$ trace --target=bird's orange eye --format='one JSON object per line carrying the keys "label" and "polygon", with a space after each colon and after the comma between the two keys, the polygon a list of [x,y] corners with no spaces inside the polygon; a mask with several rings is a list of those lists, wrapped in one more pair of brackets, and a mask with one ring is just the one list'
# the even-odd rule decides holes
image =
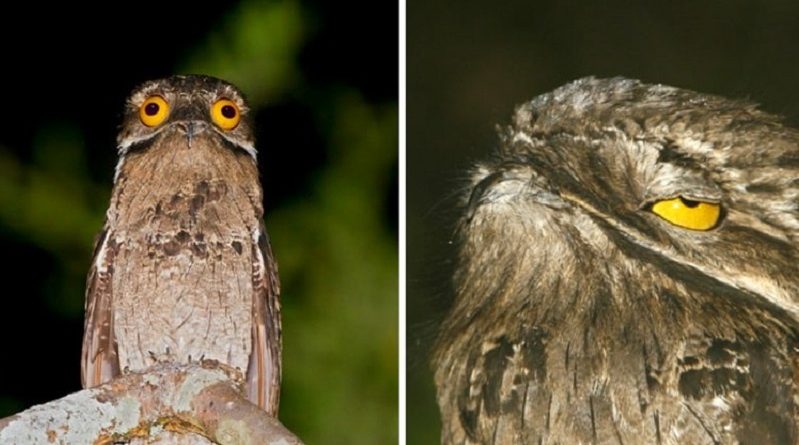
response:
{"label": "bird's orange eye", "polygon": [[154,94],[145,100],[140,107],[139,112],[140,119],[143,124],[149,127],[154,127],[163,123],[169,115],[169,105],[163,97]]}
{"label": "bird's orange eye", "polygon": [[213,121],[217,126],[226,131],[234,129],[239,123],[241,118],[239,109],[235,102],[228,99],[220,99],[213,104],[211,108],[211,117]]}

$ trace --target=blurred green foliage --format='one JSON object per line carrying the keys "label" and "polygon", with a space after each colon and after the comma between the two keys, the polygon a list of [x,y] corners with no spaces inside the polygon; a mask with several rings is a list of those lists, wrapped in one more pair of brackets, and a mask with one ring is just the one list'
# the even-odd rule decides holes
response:
{"label": "blurred green foliage", "polygon": [[[227,14],[217,28],[179,63],[179,72],[201,73],[223,78],[241,87],[255,110],[285,95],[298,96],[314,110],[313,119],[327,146],[326,163],[313,174],[302,195],[286,201],[265,216],[279,265],[282,284],[284,351],[284,380],[280,419],[308,444],[383,444],[397,441],[398,349],[398,280],[397,239],[385,217],[387,194],[397,176],[397,102],[370,104],[353,88],[315,90],[305,84],[298,68],[299,52],[311,25],[300,3],[290,0],[273,2],[244,1]],[[94,235],[100,229],[112,184],[92,182],[87,174],[87,154],[80,129],[66,121],[39,128],[30,159],[22,159],[0,146],[0,229],[57,257],[48,305],[69,317],[83,317],[83,284]],[[19,409],[17,401],[0,397],[0,408]],[[302,147],[259,146],[261,150],[298,150]]]}
{"label": "blurred green foliage", "polygon": [[[307,431],[307,443],[394,443],[397,437],[398,346],[397,303],[397,246],[379,225],[381,203],[396,153],[378,148],[382,145],[396,147],[396,108],[370,109],[355,95],[335,98],[330,121],[325,126],[332,143],[331,164],[318,178],[311,197],[274,213],[267,221],[276,252],[281,256],[281,277],[285,284],[284,303],[285,362],[286,368],[283,403],[287,407],[282,418],[289,427],[297,425],[297,431]],[[292,298],[300,299],[303,304],[290,304]]]}
{"label": "blurred green foliage", "polygon": [[232,82],[247,94],[248,100],[257,105],[296,86],[294,82],[299,76],[296,64],[306,28],[301,6],[297,1],[282,0],[278,2],[249,1],[229,13],[219,29],[212,31],[205,42],[190,55],[184,63],[184,72],[209,74]]}

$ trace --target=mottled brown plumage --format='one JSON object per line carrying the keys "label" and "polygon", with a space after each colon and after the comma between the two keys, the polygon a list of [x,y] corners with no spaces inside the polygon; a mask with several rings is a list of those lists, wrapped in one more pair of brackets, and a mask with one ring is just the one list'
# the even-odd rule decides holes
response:
{"label": "mottled brown plumage", "polygon": [[[588,79],[576,81],[517,108],[513,124],[504,129],[499,150],[474,169],[459,229],[459,260],[455,280],[456,302],[440,333],[434,361],[445,444],[799,444],[799,132],[750,104],[684,90],[623,79]],[[652,203],[678,196],[721,204],[721,220],[707,232],[675,226],[652,212]]]}
{"label": "mottled brown plumage", "polygon": [[[248,107],[238,89],[223,81],[205,76],[177,76],[144,84],[129,97],[118,141],[120,157],[106,223],[97,245],[94,262],[88,277],[82,375],[85,388],[100,384],[122,372],[143,370],[160,361],[183,362],[213,359],[239,369],[247,380],[249,398],[274,416],[278,411],[281,353],[279,290],[276,266],[263,223],[262,198]],[[242,120],[234,128],[225,130],[211,119],[211,106],[221,98],[233,101]],[[163,123],[152,127],[144,124],[141,110],[144,102],[155,95],[164,99],[170,110]]]}

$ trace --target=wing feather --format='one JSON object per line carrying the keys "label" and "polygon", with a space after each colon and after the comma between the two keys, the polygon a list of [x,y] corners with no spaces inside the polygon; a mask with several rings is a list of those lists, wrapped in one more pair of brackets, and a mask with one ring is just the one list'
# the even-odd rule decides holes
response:
{"label": "wing feather", "polygon": [[281,371],[281,353],[282,345],[279,295],[280,289],[277,266],[273,256],[268,235],[263,224],[253,236],[253,293],[253,348],[248,366],[247,379],[248,398],[272,416],[277,417],[279,402]]}
{"label": "wing feather", "polygon": [[87,278],[84,335],[82,350],[82,364],[81,371],[82,387],[87,388],[104,383],[119,374],[119,363],[113,325],[111,276],[113,272],[113,263],[117,250],[117,245],[110,237],[106,229],[98,237],[95,246],[94,258]]}

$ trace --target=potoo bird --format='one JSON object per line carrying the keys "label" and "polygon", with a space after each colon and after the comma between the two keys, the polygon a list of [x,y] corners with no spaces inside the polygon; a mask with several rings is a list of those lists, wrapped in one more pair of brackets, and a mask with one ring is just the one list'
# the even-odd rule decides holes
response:
{"label": "potoo bird", "polygon": [[693,444],[799,444],[799,132],[751,104],[660,85],[646,85],[634,80],[587,78],[568,84],[518,107],[494,154],[473,169],[458,228],[459,254],[454,280],[455,302],[437,341],[434,366],[445,444]]}
{"label": "potoo bird", "polygon": [[85,326],[82,359],[82,386],[89,387],[104,383],[120,373],[143,370],[159,362],[186,363],[210,358],[240,370],[246,378],[249,399],[273,416],[277,414],[281,366],[281,328],[277,269],[263,221],[262,194],[257,165],[252,124],[247,103],[238,89],[225,81],[205,76],[176,76],[143,84],[128,97],[118,141],[119,160],[105,226],[98,239],[87,285]]}

